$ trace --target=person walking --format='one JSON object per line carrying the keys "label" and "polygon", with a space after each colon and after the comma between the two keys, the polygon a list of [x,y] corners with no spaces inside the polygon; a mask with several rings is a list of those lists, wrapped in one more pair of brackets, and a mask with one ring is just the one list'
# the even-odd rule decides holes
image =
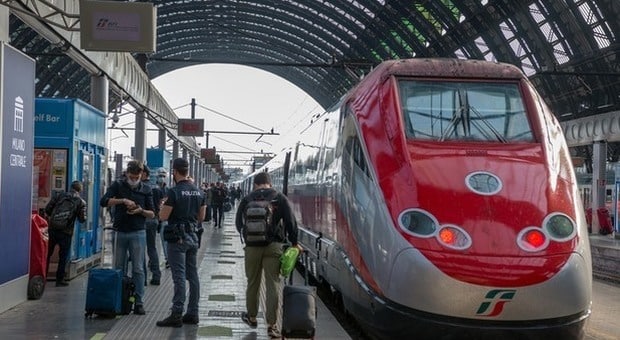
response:
{"label": "person walking", "polygon": [[46,272],[49,272],[49,267],[50,259],[57,244],[59,248],[59,254],[58,266],[56,270],[56,287],[63,287],[69,285],[65,278],[66,266],[70,252],[72,238],[74,231],[74,224],[76,219],[82,223],[86,222],[86,202],[79,196],[82,189],[82,183],[74,180],[71,184],[70,192],[61,193],[52,198],[48,203],[44,209],[45,213],[48,217],[48,235],[49,237]]}
{"label": "person walking", "polygon": [[[277,326],[277,312],[281,295],[280,278],[280,257],[283,252],[284,242],[288,239],[292,246],[302,249],[297,243],[298,231],[296,221],[289,202],[283,194],[272,188],[270,175],[264,171],[254,176],[253,191],[242,199],[237,210],[235,222],[237,231],[241,233],[245,240],[245,274],[247,279],[246,298],[246,312],[242,313],[241,319],[252,328],[256,328],[259,303],[259,289],[261,285],[261,278],[264,273],[266,293],[266,309],[265,316],[268,327],[268,335],[272,338],[280,338],[280,333]],[[252,242],[247,236],[246,225],[248,221],[246,209],[252,201],[268,201],[272,212],[270,225],[266,225],[263,239],[258,240],[254,237]]]}
{"label": "person walking", "polygon": [[[163,233],[167,242],[169,263],[174,285],[174,293],[172,301],[171,314],[161,321],[157,321],[156,325],[162,327],[180,327],[184,324],[199,324],[198,306],[200,297],[200,285],[197,268],[198,237],[196,231],[204,219],[206,211],[206,201],[204,192],[188,180],[189,162],[182,158],[178,158],[173,161],[173,177],[176,185],[168,190],[168,196],[161,209],[159,218],[164,225]],[[186,313],[183,315],[186,298],[186,280],[189,285],[189,296]]]}
{"label": "person walking", "polygon": [[[146,246],[148,258],[148,268],[152,273],[151,280],[148,282],[152,285],[160,285],[161,273],[159,255],[156,243],[158,239],[159,225],[158,215],[159,213],[161,200],[163,199],[163,193],[157,185],[150,182],[150,170],[147,165],[144,165],[141,180],[145,186],[150,186],[151,188],[153,200],[153,211],[155,216],[152,218],[147,218],[145,223],[146,229]],[[145,282],[147,279],[145,272]]]}
{"label": "person walking", "polygon": [[222,228],[224,217],[224,204],[228,199],[226,190],[222,182],[217,182],[216,186],[212,190],[212,199],[213,211],[214,227]]}
{"label": "person walking", "polygon": [[128,255],[132,262],[132,279],[135,289],[134,314],[145,315],[144,302],[145,273],[144,268],[146,245],[146,219],[155,217],[151,186],[142,183],[141,178],[144,167],[141,161],[133,160],[128,163],[125,177],[112,183],[100,200],[100,206],[105,207],[114,206],[114,219],[113,226],[116,231],[115,268],[120,269],[127,275],[127,263]]}

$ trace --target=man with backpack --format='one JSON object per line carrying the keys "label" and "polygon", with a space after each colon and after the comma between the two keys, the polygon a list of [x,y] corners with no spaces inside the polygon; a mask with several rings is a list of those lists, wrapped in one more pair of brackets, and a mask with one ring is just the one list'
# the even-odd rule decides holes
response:
{"label": "man with backpack", "polygon": [[272,188],[269,173],[261,172],[254,177],[254,190],[240,201],[235,220],[237,230],[241,233],[245,245],[245,272],[247,280],[246,299],[246,305],[247,311],[242,314],[242,320],[252,328],[256,328],[259,302],[259,291],[262,275],[264,271],[266,294],[266,311],[265,316],[268,326],[268,335],[272,338],[280,338],[280,333],[277,327],[277,313],[280,297],[280,257],[283,252],[284,241],[288,240],[292,245],[301,249],[297,242],[297,224],[286,196]]}
{"label": "man with backpack", "polygon": [[86,202],[79,196],[82,189],[82,184],[78,180],[71,183],[70,192],[61,193],[52,198],[45,207],[45,212],[48,217],[48,224],[49,244],[47,258],[47,267],[46,271],[49,271],[50,258],[57,244],[59,247],[59,255],[58,266],[56,272],[56,286],[61,287],[68,286],[65,277],[66,266],[70,250],[75,220],[77,219],[83,224],[86,220]]}

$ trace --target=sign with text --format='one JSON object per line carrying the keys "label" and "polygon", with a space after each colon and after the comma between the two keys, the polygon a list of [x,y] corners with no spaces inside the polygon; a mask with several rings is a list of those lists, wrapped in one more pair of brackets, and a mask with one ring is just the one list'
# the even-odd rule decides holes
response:
{"label": "sign with text", "polygon": [[220,163],[219,159],[219,155],[216,154],[216,149],[214,148],[208,148],[206,149],[202,149],[201,151],[201,155],[203,159],[204,159],[206,164],[211,164],[211,165]]}
{"label": "sign with text", "polygon": [[155,51],[156,43],[156,8],[152,3],[80,0],[80,47],[85,50],[98,51],[137,52],[151,53]]}
{"label": "sign with text", "polygon": [[35,61],[7,44],[1,43],[0,48],[0,69],[1,85],[0,104],[1,115],[0,134],[1,148],[0,155],[3,159],[0,163],[0,222],[0,258],[9,260],[0,262],[0,285],[28,274],[29,262],[31,208],[33,181],[34,116],[35,88]]}
{"label": "sign with text", "polygon": [[178,130],[177,132],[179,136],[191,136],[202,137],[204,134],[204,119],[178,119]]}

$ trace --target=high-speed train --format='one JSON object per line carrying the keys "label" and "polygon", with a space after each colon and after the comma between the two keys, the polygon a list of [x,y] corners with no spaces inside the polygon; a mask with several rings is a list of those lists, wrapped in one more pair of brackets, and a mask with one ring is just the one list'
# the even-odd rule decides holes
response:
{"label": "high-speed train", "polygon": [[[308,272],[335,292],[347,312],[374,337],[390,339],[581,339],[591,306],[592,273],[590,249],[583,208],[569,154],[559,123],[524,74],[514,66],[496,62],[450,59],[413,59],[382,62],[363,78],[339,103],[320,116],[301,134],[299,142],[256,171],[271,172],[275,187],[285,192],[293,206],[300,227],[299,240],[306,251]],[[245,183],[247,192],[253,179],[251,174]]]}

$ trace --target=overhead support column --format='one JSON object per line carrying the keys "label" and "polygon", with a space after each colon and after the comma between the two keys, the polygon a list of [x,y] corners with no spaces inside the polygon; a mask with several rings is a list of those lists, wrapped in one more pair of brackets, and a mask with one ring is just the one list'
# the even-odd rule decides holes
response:
{"label": "overhead support column", "polygon": [[194,180],[194,181],[196,180],[195,171],[195,166],[194,155],[190,153],[189,156],[188,162],[189,162],[190,167],[188,175],[190,175]]}
{"label": "overhead support column", "polygon": [[108,112],[109,90],[109,81],[105,75],[92,75],[90,81],[91,90],[90,93],[90,104],[104,113],[107,118]]}
{"label": "overhead support column", "polygon": [[135,134],[135,159],[144,162],[146,161],[145,152],[146,154],[145,144],[146,146],[146,122],[145,113],[144,109],[141,108],[136,111]]}
{"label": "overhead support column", "polygon": [[592,212],[592,234],[598,234],[600,229],[600,222],[598,218],[597,209],[605,207],[606,189],[606,165],[607,145],[605,141],[595,141],[593,144],[593,159],[592,163],[593,168],[592,179],[592,200],[591,204]]}
{"label": "overhead support column", "polygon": [[166,130],[162,128],[159,130],[158,137],[158,147],[165,150],[166,146]]}
{"label": "overhead support column", "polygon": [[186,148],[182,148],[182,153],[181,151],[182,156],[181,156],[182,158],[187,160],[188,159],[187,156],[188,158],[188,153]]}
{"label": "overhead support column", "polygon": [[9,7],[0,5],[0,42],[9,42]]}
{"label": "overhead support column", "polygon": [[175,159],[179,157],[179,142],[178,140],[174,140],[173,143],[172,158]]}

